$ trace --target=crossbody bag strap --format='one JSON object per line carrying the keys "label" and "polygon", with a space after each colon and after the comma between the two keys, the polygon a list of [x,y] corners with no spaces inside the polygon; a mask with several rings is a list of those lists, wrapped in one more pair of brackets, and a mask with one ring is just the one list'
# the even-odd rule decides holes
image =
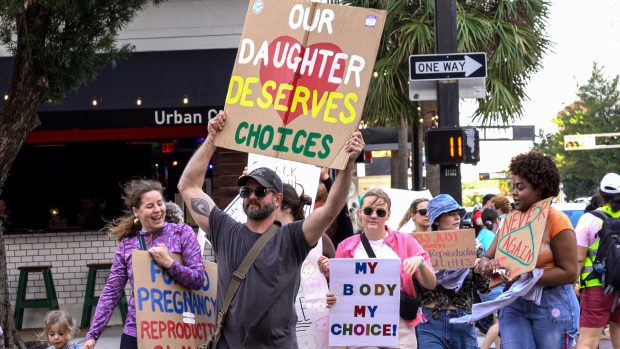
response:
{"label": "crossbody bag strap", "polygon": [[237,269],[233,274],[225,295],[224,302],[222,308],[218,311],[218,315],[215,333],[215,341],[219,340],[220,331],[225,317],[232,301],[239,287],[243,282],[249,269],[268,241],[277,233],[279,227],[280,226],[274,223],[254,244]]}
{"label": "crossbody bag strap", "polygon": [[[603,211],[599,210],[593,210],[588,212],[603,221],[601,228],[596,234],[596,238],[601,238],[600,234],[603,230],[606,224],[608,224],[608,219],[613,218]],[[602,243],[602,238],[601,241]]]}
{"label": "crossbody bag strap", "polygon": [[364,248],[369,258],[376,258],[376,253],[375,255],[374,251],[370,245],[369,241],[365,234],[365,232],[362,232],[361,235],[361,240]]}
{"label": "crossbody bag strap", "polygon": [[138,233],[138,236],[140,245],[140,249],[144,251],[148,250],[144,237],[144,236]]}

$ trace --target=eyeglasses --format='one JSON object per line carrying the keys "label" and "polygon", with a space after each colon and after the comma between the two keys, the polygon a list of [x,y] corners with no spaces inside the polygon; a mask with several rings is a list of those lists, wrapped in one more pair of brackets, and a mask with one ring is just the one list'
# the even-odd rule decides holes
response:
{"label": "eyeglasses", "polygon": [[386,210],[382,208],[374,209],[370,207],[366,207],[362,210],[365,215],[370,216],[371,216],[373,212],[376,212],[378,217],[384,217],[387,215],[387,211]]}
{"label": "eyeglasses", "polygon": [[239,189],[239,194],[241,198],[248,198],[253,193],[255,194],[257,198],[261,198],[266,196],[268,191],[274,191],[270,188],[261,187],[253,188],[243,187]]}
{"label": "eyeglasses", "polygon": [[414,211],[414,213],[418,213],[423,216],[426,216],[427,214],[427,209],[422,209]]}

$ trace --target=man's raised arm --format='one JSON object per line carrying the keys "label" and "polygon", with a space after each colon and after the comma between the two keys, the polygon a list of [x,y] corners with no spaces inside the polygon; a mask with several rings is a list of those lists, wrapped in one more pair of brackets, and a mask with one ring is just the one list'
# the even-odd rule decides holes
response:
{"label": "man's raised arm", "polygon": [[208,124],[208,135],[203,143],[192,156],[186,166],[182,174],[178,184],[178,189],[182,196],[186,206],[190,208],[191,216],[201,229],[208,232],[209,222],[209,217],[211,210],[215,205],[214,201],[202,190],[208,165],[216,149],[214,143],[217,133],[222,130],[225,124],[226,116],[223,111],[220,111],[217,116],[210,120]]}
{"label": "man's raised arm", "polygon": [[352,174],[356,159],[359,155],[365,146],[361,132],[355,131],[345,145],[345,149],[349,154],[348,162],[344,170],[339,171],[328,195],[325,205],[313,211],[309,217],[303,222],[303,230],[305,238],[309,246],[314,246],[318,241],[322,234],[335,218],[346,202],[352,180]]}

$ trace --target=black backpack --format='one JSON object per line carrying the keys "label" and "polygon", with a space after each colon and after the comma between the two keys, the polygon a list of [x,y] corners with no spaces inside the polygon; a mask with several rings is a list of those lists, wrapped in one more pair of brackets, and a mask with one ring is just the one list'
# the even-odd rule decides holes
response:
{"label": "black backpack", "polygon": [[605,294],[608,295],[620,290],[620,219],[614,219],[602,211],[596,210],[588,212],[604,221],[601,229],[597,234],[600,240],[599,246],[593,266],[593,272],[589,275],[587,279],[600,278],[603,288]]}

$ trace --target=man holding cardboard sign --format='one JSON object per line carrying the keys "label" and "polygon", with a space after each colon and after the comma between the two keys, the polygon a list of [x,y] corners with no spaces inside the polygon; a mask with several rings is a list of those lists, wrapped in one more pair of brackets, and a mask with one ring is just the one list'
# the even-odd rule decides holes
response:
{"label": "man holding cardboard sign", "polygon": [[[346,200],[355,160],[365,146],[360,132],[353,132],[344,149],[348,156],[347,166],[337,176],[325,205],[317,209],[306,219],[281,226],[257,257],[238,290],[223,324],[218,348],[297,348],[296,335],[296,315],[294,300],[299,286],[301,265],[312,247],[317,243],[323,232],[335,218]],[[207,138],[189,161],[181,177],[178,187],[194,219],[202,229],[207,232],[212,243],[218,266],[218,309],[222,306],[225,292],[233,277],[233,273],[258,239],[274,225],[276,211],[282,202],[282,180],[273,170],[261,167],[238,179],[240,194],[243,199],[243,208],[248,218],[245,224],[239,223],[216,207],[214,202],[202,189],[207,166],[216,149],[215,140],[226,124],[227,115],[221,112],[209,122]]]}

